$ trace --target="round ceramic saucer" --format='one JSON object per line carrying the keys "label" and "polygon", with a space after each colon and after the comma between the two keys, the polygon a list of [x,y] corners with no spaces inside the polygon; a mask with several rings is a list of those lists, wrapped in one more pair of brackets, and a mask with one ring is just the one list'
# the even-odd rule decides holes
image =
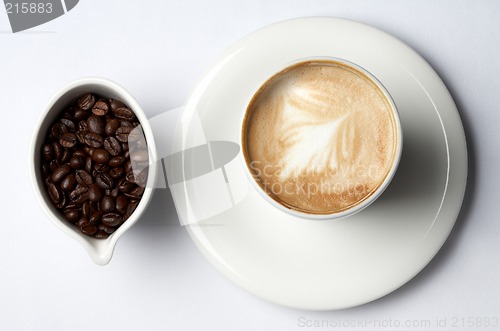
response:
{"label": "round ceramic saucer", "polygon": [[[224,52],[200,82],[188,102],[182,119],[181,150],[197,144],[194,140],[231,143],[238,148],[242,117],[249,100],[266,79],[297,59],[316,57],[335,57],[353,62],[372,73],[386,88],[392,96],[400,114],[404,142],[402,158],[397,172],[390,186],[374,204],[354,216],[334,221],[305,220],[285,214],[271,205],[249,184],[242,165],[240,148],[233,149],[238,161],[229,167],[211,165],[213,169],[221,170],[220,180],[225,181],[230,198],[224,206],[225,193],[209,181],[181,182],[173,192],[176,205],[186,217],[196,220],[185,222],[188,232],[200,250],[217,269],[239,286],[260,297],[279,304],[303,309],[328,310],[356,306],[376,299],[393,291],[414,277],[433,257],[443,244],[454,224],[460,209],[466,184],[467,166],[466,144],[462,124],[453,100],[437,74],[416,52],[392,36],[366,25],[346,20],[330,18],[304,18],[282,22],[266,27],[243,38]],[[183,160],[184,170],[197,167],[192,158]],[[211,203],[205,203],[207,197],[211,197]]]}

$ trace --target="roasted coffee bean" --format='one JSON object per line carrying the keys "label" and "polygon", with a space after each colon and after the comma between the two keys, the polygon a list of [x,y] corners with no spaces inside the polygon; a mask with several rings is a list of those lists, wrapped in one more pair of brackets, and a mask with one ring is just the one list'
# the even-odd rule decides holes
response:
{"label": "roasted coffee bean", "polygon": [[91,207],[91,202],[89,201],[85,201],[82,205],[82,216],[89,218],[92,212]]}
{"label": "roasted coffee bean", "polygon": [[87,132],[84,134],[84,138],[85,144],[86,144],[91,147],[98,148],[102,146],[104,140],[102,136],[96,133],[92,132]]}
{"label": "roasted coffee bean", "polygon": [[80,121],[86,119],[88,116],[89,115],[87,111],[83,110],[84,109],[77,108],[74,112],[74,118],[78,121]]}
{"label": "roasted coffee bean", "polygon": [[85,216],[83,216],[83,217],[79,219],[76,223],[76,225],[80,228],[87,226],[89,226],[88,218]]}
{"label": "roasted coffee bean", "polygon": [[116,229],[116,228],[109,226],[106,225],[101,223],[97,226],[99,230],[103,231],[107,234],[112,234]]}
{"label": "roasted coffee bean", "polygon": [[104,130],[105,124],[101,117],[93,115],[87,119],[88,131],[101,135],[104,134]]}
{"label": "roasted coffee bean", "polygon": [[70,203],[72,204],[68,204],[65,208],[64,211],[75,210],[79,211],[80,213],[82,209],[82,205],[74,204]]}
{"label": "roasted coffee bean", "polygon": [[101,164],[108,163],[110,156],[107,150],[105,149],[99,148],[101,149],[96,149],[92,155],[92,158],[96,163]]}
{"label": "roasted coffee bean", "polygon": [[129,151],[129,147],[128,143],[122,143],[122,147],[123,151]]}
{"label": "roasted coffee bean", "polygon": [[99,202],[91,202],[90,205],[90,209],[92,213],[98,211],[100,207],[99,206]]}
{"label": "roasted coffee bean", "polygon": [[121,107],[114,109],[113,112],[116,117],[120,119],[131,121],[135,119],[135,116],[133,112],[128,108],[124,106]]}
{"label": "roasted coffee bean", "polygon": [[75,150],[73,154],[74,157],[81,157],[85,158],[87,155],[83,150],[79,149],[77,150]]}
{"label": "roasted coffee bean", "polygon": [[128,137],[130,133],[133,129],[132,127],[122,127],[124,126],[120,127],[116,130],[116,138],[121,142],[128,142]]}
{"label": "roasted coffee bean", "polygon": [[133,128],[134,127],[132,123],[126,120],[122,120],[121,122],[120,120],[120,126],[123,127],[129,127]]}
{"label": "roasted coffee bean", "polygon": [[108,173],[109,172],[111,168],[106,164],[96,164],[98,163],[94,164],[94,170],[92,173],[93,177],[96,177],[100,174],[104,173]]}
{"label": "roasted coffee bean", "polygon": [[74,174],[69,174],[62,180],[61,185],[61,189],[67,192],[69,192],[73,190],[76,186],[77,182]]}
{"label": "roasted coffee bean", "polygon": [[75,156],[73,153],[73,157],[70,159],[69,163],[72,168],[76,170],[76,169],[80,169],[84,167],[84,162],[85,164],[84,158],[80,156]]}
{"label": "roasted coffee bean", "polygon": [[77,186],[70,194],[70,199],[72,203],[76,204],[80,204],[88,200],[88,188],[85,186]]}
{"label": "roasted coffee bean", "polygon": [[82,233],[88,236],[90,236],[94,235],[97,231],[97,227],[93,225],[88,225],[90,226],[83,226],[80,228]]}
{"label": "roasted coffee bean", "polygon": [[66,209],[64,212],[65,218],[71,223],[76,223],[80,218],[80,213],[78,210],[70,209]]}
{"label": "roasted coffee bean", "polygon": [[90,186],[93,182],[93,180],[91,176],[87,171],[83,170],[77,170],[75,176],[75,178],[78,184],[82,186]]}
{"label": "roasted coffee bean", "polygon": [[85,163],[85,169],[89,174],[92,173],[93,167],[93,162],[91,157],[90,156],[86,158]]}
{"label": "roasted coffee bean", "polygon": [[126,161],[126,158],[122,156],[116,156],[112,158],[111,158],[108,163],[111,167],[119,167],[123,165]]}
{"label": "roasted coffee bean", "polygon": [[62,201],[58,204],[56,206],[57,209],[64,210],[67,206],[71,204],[70,198],[69,197],[69,193],[65,192],[66,191],[61,191],[62,193]]}
{"label": "roasted coffee bean", "polygon": [[96,182],[101,189],[108,190],[112,189],[114,186],[114,181],[110,174],[108,173],[101,173],[96,176]]}
{"label": "roasted coffee bean", "polygon": [[112,213],[107,213],[102,216],[102,223],[108,226],[115,226],[119,225],[122,221],[122,219],[121,215],[117,213],[111,212]]}
{"label": "roasted coffee bean", "polygon": [[101,218],[103,214],[103,212],[101,211],[97,211],[93,212],[89,219],[89,224],[94,225],[100,222]]}
{"label": "roasted coffee bean", "polygon": [[67,126],[62,123],[56,123],[51,127],[51,131],[52,135],[56,138],[60,138],[63,134],[69,132],[69,130]]}
{"label": "roasted coffee bean", "polygon": [[99,230],[95,235],[94,233],[94,238],[99,239],[106,239],[110,236],[105,231]]}
{"label": "roasted coffee bean", "polygon": [[123,217],[126,219],[128,219],[132,214],[135,210],[139,202],[139,200],[130,200],[129,205],[128,203],[126,212]]}
{"label": "roasted coffee bean", "polygon": [[125,177],[127,181],[130,181],[128,182],[132,183],[136,184],[134,172],[132,171],[128,173],[127,173]]}
{"label": "roasted coffee bean", "polygon": [[128,193],[134,189],[136,185],[135,184],[130,182],[125,178],[123,178],[118,184],[118,188],[121,192],[126,193]]}
{"label": "roasted coffee bean", "polygon": [[106,101],[102,99],[95,103],[92,109],[92,113],[98,116],[103,116],[108,112],[109,108],[109,107]]}
{"label": "roasted coffee bean", "polygon": [[62,198],[62,193],[58,187],[52,183],[49,183],[48,188],[49,197],[54,204],[59,204]]}
{"label": "roasted coffee bean", "polygon": [[52,146],[54,153],[55,159],[60,160],[63,154],[64,150],[64,149],[58,142],[54,142],[53,141]]}
{"label": "roasted coffee bean", "polygon": [[94,147],[85,146],[84,145],[83,150],[86,154],[87,155],[91,157],[92,157],[93,153],[94,153],[95,149]]}
{"label": "roasted coffee bean", "polygon": [[115,200],[112,196],[108,195],[107,195],[103,197],[101,203],[101,210],[106,213],[113,212],[115,209]]}
{"label": "roasted coffee bean", "polygon": [[54,172],[59,166],[59,162],[56,160],[52,160],[49,165],[50,171]]}
{"label": "roasted coffee bean", "polygon": [[58,182],[68,175],[71,170],[70,166],[68,165],[64,165],[59,167],[53,172],[52,176],[52,180],[54,183]]}
{"label": "roasted coffee bean", "polygon": [[120,195],[116,197],[116,201],[115,206],[116,210],[121,214],[125,214],[127,210],[127,207],[129,203],[129,199],[123,195]]}
{"label": "roasted coffee bean", "polygon": [[70,119],[71,117],[71,116],[68,112],[68,116],[70,117],[64,118],[63,118],[59,121],[63,124],[68,128],[69,132],[75,132],[76,128],[76,126],[74,122]]}
{"label": "roasted coffee bean", "polygon": [[61,136],[59,141],[60,145],[66,148],[70,148],[75,146],[78,140],[75,134],[73,133],[67,132],[69,133],[65,133]]}
{"label": "roasted coffee bean", "polygon": [[119,108],[126,107],[124,103],[118,100],[114,99],[109,99],[109,101],[110,107],[113,112],[117,109]]}
{"label": "roasted coffee bean", "polygon": [[50,144],[44,144],[42,148],[42,156],[43,160],[47,161],[51,161],[54,157],[54,153],[53,148]]}
{"label": "roasted coffee bean", "polygon": [[124,168],[125,172],[128,173],[133,171],[132,164],[129,159],[128,161],[126,161]]}
{"label": "roasted coffee bean", "polygon": [[81,97],[77,100],[77,106],[82,109],[84,110],[88,110],[92,108],[95,103],[95,96],[90,93],[87,94]]}
{"label": "roasted coffee bean", "polygon": [[116,156],[122,153],[122,147],[120,142],[114,137],[107,137],[104,141],[104,147],[112,156]]}
{"label": "roasted coffee bean", "polygon": [[112,119],[111,119],[106,123],[105,130],[105,134],[108,136],[114,136],[116,131],[119,127],[120,126],[120,122],[118,119],[114,118]]}
{"label": "roasted coffee bean", "polygon": [[78,131],[84,133],[88,131],[89,130],[88,125],[86,119],[82,120],[78,123]]}
{"label": "roasted coffee bean", "polygon": [[75,134],[76,137],[80,143],[85,144],[85,135],[86,131],[76,131]]}
{"label": "roasted coffee bean", "polygon": [[121,167],[116,167],[112,169],[111,169],[109,173],[113,179],[118,179],[124,176],[125,174],[125,172],[123,168]]}
{"label": "roasted coffee bean", "polygon": [[59,209],[63,209],[64,207],[68,205],[69,201],[69,199],[67,195],[64,191],[60,191],[61,195],[61,201],[60,199],[59,203],[55,204],[55,207]]}
{"label": "roasted coffee bean", "polygon": [[72,149],[68,148],[65,148],[62,155],[61,159],[61,163],[69,163],[70,160],[73,153]]}
{"label": "roasted coffee bean", "polygon": [[124,195],[132,199],[140,199],[140,198],[144,192],[145,188],[141,186],[137,186],[129,192],[125,192]]}
{"label": "roasted coffee bean", "polygon": [[72,116],[73,117],[71,113],[71,109],[68,109],[68,111],[66,111],[62,114],[60,122],[64,124],[64,122],[62,120],[70,119],[71,121]]}
{"label": "roasted coffee bean", "polygon": [[119,191],[118,187],[115,187],[115,188],[111,190],[110,196],[114,197],[115,198],[119,195],[120,191]]}
{"label": "roasted coffee bean", "polygon": [[95,184],[90,185],[88,189],[88,199],[91,201],[95,202],[99,202],[103,195],[103,193],[101,189],[98,185],[99,184],[93,183]]}

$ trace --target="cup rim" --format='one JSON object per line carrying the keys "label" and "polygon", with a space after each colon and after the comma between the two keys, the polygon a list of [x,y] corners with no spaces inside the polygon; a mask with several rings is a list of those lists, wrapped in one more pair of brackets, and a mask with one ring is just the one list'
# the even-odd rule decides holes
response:
{"label": "cup rim", "polygon": [[[144,112],[136,100],[127,90],[117,83],[109,79],[98,77],[87,77],[74,80],[64,85],[53,95],[45,105],[34,127],[29,150],[29,168],[30,178],[33,190],[44,212],[54,225],[81,244],[95,263],[99,265],[105,265],[110,261],[117,241],[125,232],[137,222],[151,200],[157,175],[157,167],[156,163],[157,153],[154,137],[148,120]],[[44,125],[50,125],[52,114],[58,114],[63,110],[53,108],[61,98],[78,88],[99,89],[108,89],[119,96],[134,112],[140,123],[147,141],[148,151],[150,161],[146,187],[137,207],[131,215],[115,232],[105,239],[97,239],[83,235],[74,226],[69,224],[55,209],[48,200],[43,186],[39,168],[40,162],[40,148],[46,133],[43,129]]]}
{"label": "cup rim", "polygon": [[[244,168],[247,179],[263,199],[277,209],[290,215],[305,220],[314,220],[331,221],[346,218],[355,214],[365,209],[378,199],[390,184],[397,170],[401,159],[403,144],[403,136],[399,113],[398,109],[389,91],[380,80],[368,70],[362,66],[346,59],[330,56],[312,56],[306,57],[298,58],[281,65],[279,69],[268,74],[265,78],[258,86],[256,90],[250,96],[246,103],[246,107],[240,120],[239,141],[242,151],[240,158]],[[397,142],[393,161],[390,169],[384,179],[375,191],[365,199],[348,209],[337,212],[322,214],[309,213],[289,208],[272,198],[256,181],[251,172],[244,152],[245,148],[243,133],[245,120],[249,106],[256,95],[260,92],[262,87],[272,78],[291,67],[306,63],[315,61],[336,62],[359,71],[363,74],[375,84],[383,94],[385,98],[389,103],[393,112],[396,128]]]}

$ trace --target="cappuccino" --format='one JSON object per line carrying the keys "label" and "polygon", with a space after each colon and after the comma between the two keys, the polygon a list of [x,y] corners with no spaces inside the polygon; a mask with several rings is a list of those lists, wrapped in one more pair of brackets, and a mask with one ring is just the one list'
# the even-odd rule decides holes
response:
{"label": "cappuccino", "polygon": [[246,110],[242,128],[242,150],[249,171],[259,186],[275,201],[285,207],[302,213],[322,215],[340,213],[360,204],[371,196],[381,187],[394,165],[400,143],[396,110],[377,83],[361,70],[341,62],[332,60],[317,60],[298,63],[279,72],[264,83],[252,98]]}

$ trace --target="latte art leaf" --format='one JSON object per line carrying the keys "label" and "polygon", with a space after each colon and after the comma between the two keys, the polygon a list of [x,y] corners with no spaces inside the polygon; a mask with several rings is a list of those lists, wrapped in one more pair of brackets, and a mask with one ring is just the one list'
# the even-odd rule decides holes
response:
{"label": "latte art leaf", "polygon": [[279,177],[282,181],[291,176],[296,176],[303,172],[308,173],[319,173],[324,171],[328,168],[335,169],[339,164],[338,154],[341,153],[345,158],[349,152],[348,147],[334,143],[344,138],[347,142],[346,135],[345,122],[349,115],[344,115],[338,118],[324,121],[310,120],[311,118],[308,109],[299,108],[286,102],[280,110],[282,114],[281,127],[278,133],[279,141],[284,145],[284,151],[279,162],[279,166],[282,170]]}

